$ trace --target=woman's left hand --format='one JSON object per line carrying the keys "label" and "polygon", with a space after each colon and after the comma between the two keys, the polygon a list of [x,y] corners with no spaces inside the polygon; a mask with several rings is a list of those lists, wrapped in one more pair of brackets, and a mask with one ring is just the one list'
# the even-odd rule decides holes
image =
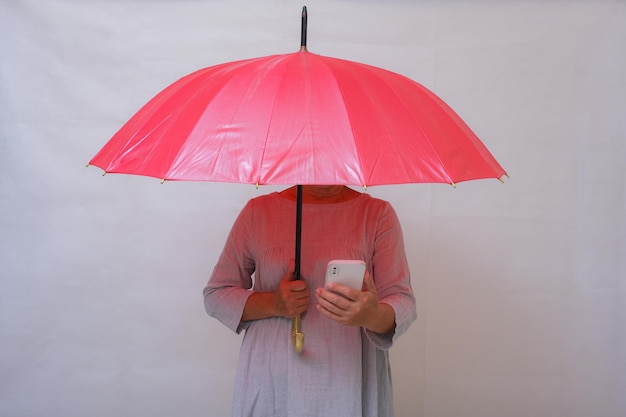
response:
{"label": "woman's left hand", "polygon": [[377,291],[371,275],[366,271],[364,278],[363,290],[360,291],[347,286],[335,283],[328,283],[325,288],[316,289],[317,308],[323,315],[342,324],[352,326],[361,326],[376,332],[385,333],[395,328],[395,315],[392,308],[387,304],[379,303]]}

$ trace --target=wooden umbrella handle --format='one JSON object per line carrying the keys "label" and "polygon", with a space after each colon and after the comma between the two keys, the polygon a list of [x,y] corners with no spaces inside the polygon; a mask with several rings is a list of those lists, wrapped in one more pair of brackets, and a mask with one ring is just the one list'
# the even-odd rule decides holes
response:
{"label": "wooden umbrella handle", "polygon": [[304,333],[301,332],[301,317],[302,316],[298,315],[292,319],[292,339],[294,344],[294,348],[297,353],[301,353],[303,349],[304,345]]}

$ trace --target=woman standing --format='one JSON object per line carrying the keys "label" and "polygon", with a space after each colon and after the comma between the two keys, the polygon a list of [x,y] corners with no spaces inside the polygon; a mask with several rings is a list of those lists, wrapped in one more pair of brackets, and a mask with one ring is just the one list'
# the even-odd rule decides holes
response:
{"label": "woman standing", "polygon": [[[245,330],[237,369],[232,416],[373,416],[394,416],[388,349],[416,318],[415,304],[399,221],[390,204],[344,186],[303,186],[303,208],[301,280],[293,282],[295,241],[292,223],[296,208],[296,187],[250,200],[237,218],[204,293],[206,311],[236,333]],[[333,259],[354,259],[366,261],[367,269],[361,291],[337,284],[324,285],[327,262]],[[306,335],[304,351],[296,353],[291,342],[291,318],[302,314],[302,327]]]}

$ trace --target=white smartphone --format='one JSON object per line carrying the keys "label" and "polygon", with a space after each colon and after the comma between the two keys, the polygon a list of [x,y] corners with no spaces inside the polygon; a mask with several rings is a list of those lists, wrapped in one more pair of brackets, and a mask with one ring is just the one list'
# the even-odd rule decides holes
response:
{"label": "white smartphone", "polygon": [[327,266],[325,283],[333,282],[348,286],[358,290],[362,290],[364,276],[366,268],[366,264],[361,260],[331,260]]}

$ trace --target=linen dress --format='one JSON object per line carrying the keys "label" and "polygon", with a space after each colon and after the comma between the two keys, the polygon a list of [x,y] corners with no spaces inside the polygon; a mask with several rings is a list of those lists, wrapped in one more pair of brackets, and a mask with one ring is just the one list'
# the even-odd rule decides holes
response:
{"label": "linen dress", "polygon": [[[275,193],[249,200],[239,215],[232,228],[222,253],[204,290],[204,300],[207,313],[235,332],[245,331],[237,366],[232,412],[233,417],[254,416],[298,417],[302,416],[393,417],[393,402],[388,349],[416,318],[415,304],[399,221],[391,205],[385,201],[363,194],[349,201],[327,204],[303,204],[301,276],[310,291],[309,309],[302,316],[302,331],[305,335],[303,352],[295,353],[291,337],[291,320],[277,317],[246,322],[240,321],[247,298],[254,291],[275,291],[295,252],[295,202]],[[388,334],[378,334],[359,327],[342,325],[320,314],[315,307],[315,288],[323,287],[327,263],[333,259],[364,259],[377,288],[379,301],[389,304],[395,311],[396,328]]]}

